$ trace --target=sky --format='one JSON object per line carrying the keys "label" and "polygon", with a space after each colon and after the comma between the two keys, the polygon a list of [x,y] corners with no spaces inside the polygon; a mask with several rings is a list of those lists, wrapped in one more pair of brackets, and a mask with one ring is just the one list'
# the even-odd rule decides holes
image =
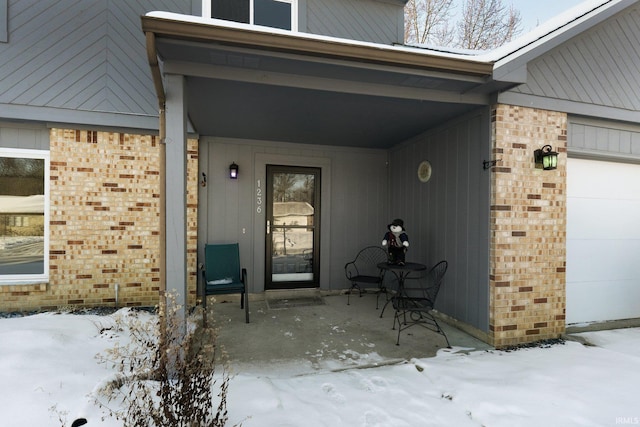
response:
{"label": "sky", "polygon": [[[640,327],[578,334],[592,345],[586,346],[574,341],[548,346],[512,351],[475,351],[458,347],[440,350],[436,357],[406,360],[401,363],[366,368],[356,365],[335,370],[316,369],[300,375],[295,360],[284,366],[264,362],[241,366],[234,365],[227,398],[230,425],[241,423],[245,427],[448,427],[537,427],[541,426],[598,427],[640,424],[638,393],[640,386]],[[45,313],[26,317],[0,319],[0,427],[68,427],[75,418],[86,418],[88,427],[121,427],[122,423],[108,417],[94,404],[95,398],[117,410],[117,401],[107,402],[106,385],[117,377],[113,366],[98,363],[94,355],[129,342],[129,326],[139,321],[157,321],[152,314],[124,309],[110,316]],[[355,358],[351,349],[342,361],[372,360],[372,356]]]}
{"label": "sky", "polygon": [[504,4],[512,4],[516,10],[520,11],[522,22],[523,33],[530,31],[538,25],[542,24],[550,19],[583,2],[585,0],[505,0]]}

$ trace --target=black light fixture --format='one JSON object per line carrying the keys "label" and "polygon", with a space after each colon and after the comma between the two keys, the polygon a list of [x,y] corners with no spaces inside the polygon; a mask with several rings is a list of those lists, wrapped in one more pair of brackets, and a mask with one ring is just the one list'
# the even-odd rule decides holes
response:
{"label": "black light fixture", "polygon": [[237,179],[238,177],[239,169],[238,165],[234,162],[229,166],[229,178],[232,179]]}
{"label": "black light fixture", "polygon": [[541,168],[545,170],[553,170],[557,168],[558,153],[554,151],[550,145],[544,145],[542,148],[534,151],[534,157],[536,168]]}
{"label": "black light fixture", "polygon": [[499,162],[502,160],[500,159],[496,159],[494,160],[489,160],[491,161],[484,160],[483,163],[483,169],[486,170],[496,166],[498,161]]}

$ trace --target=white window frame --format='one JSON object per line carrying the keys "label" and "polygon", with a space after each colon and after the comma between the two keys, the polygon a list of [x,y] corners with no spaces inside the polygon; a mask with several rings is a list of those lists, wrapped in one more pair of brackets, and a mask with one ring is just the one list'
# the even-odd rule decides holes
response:
{"label": "white window frame", "polygon": [[31,158],[44,160],[44,193],[45,198],[44,211],[44,251],[43,255],[44,259],[43,274],[26,274],[0,275],[0,286],[7,285],[33,284],[42,283],[48,283],[49,279],[49,250],[50,196],[50,152],[45,150],[22,149],[6,148],[0,147],[0,157]]}
{"label": "white window frame", "polygon": [[[298,0],[273,0],[284,3],[287,3],[291,5],[291,31],[296,32],[298,31]],[[211,4],[213,0],[202,0],[202,16],[207,18],[211,18]],[[254,0],[249,0],[250,4],[249,19],[249,23],[254,26]]]}

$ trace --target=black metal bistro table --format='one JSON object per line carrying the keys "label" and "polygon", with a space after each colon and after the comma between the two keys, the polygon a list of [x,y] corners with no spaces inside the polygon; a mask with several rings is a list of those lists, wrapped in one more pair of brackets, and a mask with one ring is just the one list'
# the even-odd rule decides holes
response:
{"label": "black metal bistro table", "polygon": [[[408,275],[414,272],[423,271],[427,269],[426,265],[419,263],[412,262],[408,262],[402,265],[396,264],[390,264],[386,262],[377,263],[377,267],[385,272],[388,271],[392,272],[398,280],[398,288],[397,293],[401,295],[404,291],[404,282]],[[383,317],[384,311],[390,300],[388,299],[383,308],[379,317]]]}

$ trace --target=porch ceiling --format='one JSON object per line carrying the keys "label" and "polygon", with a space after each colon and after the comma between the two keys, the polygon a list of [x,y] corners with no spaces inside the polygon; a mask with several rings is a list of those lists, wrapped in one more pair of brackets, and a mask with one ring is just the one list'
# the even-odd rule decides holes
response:
{"label": "porch ceiling", "polygon": [[[164,73],[185,75],[188,116],[197,134],[208,136],[375,148],[388,148],[456,116],[489,104],[492,93],[504,87],[490,78],[492,64],[476,64],[471,61],[433,59],[430,63],[423,53],[377,49],[371,46],[348,46],[335,42],[333,51],[325,46],[326,41],[302,39],[305,45],[297,46],[295,36],[271,41],[272,34],[247,29],[225,28],[224,38],[217,27],[164,21],[143,17],[143,28],[147,34],[148,50],[159,98],[164,99],[164,89],[157,78]],[[154,58],[159,58],[159,66],[154,65]],[[286,40],[287,46],[277,44]]]}
{"label": "porch ceiling", "polygon": [[187,82],[188,94],[189,117],[193,125],[201,135],[331,145],[383,148],[387,148],[418,134],[450,117],[458,115],[477,107],[472,105],[381,97],[248,83],[227,81],[215,79],[189,78]]}

